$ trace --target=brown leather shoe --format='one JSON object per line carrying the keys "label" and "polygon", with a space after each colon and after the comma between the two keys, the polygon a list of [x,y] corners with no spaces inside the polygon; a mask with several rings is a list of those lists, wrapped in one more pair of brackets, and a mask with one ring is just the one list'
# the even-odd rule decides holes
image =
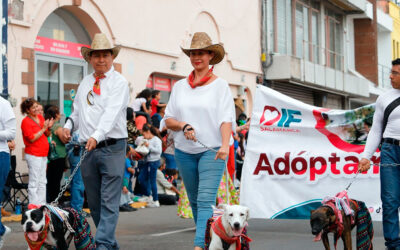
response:
{"label": "brown leather shoe", "polygon": [[4,217],[11,216],[11,212],[6,211],[2,206],[1,211],[1,216]]}

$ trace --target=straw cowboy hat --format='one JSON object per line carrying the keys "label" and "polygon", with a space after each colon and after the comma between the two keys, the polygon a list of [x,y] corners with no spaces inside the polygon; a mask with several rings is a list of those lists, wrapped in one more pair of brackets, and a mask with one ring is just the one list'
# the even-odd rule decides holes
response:
{"label": "straw cowboy hat", "polygon": [[181,47],[182,51],[188,56],[190,56],[190,51],[197,50],[205,50],[214,52],[214,56],[210,61],[210,65],[213,65],[218,63],[222,61],[224,57],[225,53],[223,46],[219,44],[212,44],[211,38],[209,37],[207,33],[203,32],[196,32],[193,36],[190,48],[185,49]]}
{"label": "straw cowboy hat", "polygon": [[96,33],[94,37],[91,46],[91,48],[85,47],[81,47],[81,53],[84,59],[88,62],[89,62],[90,58],[90,53],[93,51],[107,50],[111,50],[114,57],[115,58],[118,54],[120,50],[120,46],[117,46],[112,48],[110,43],[105,34],[103,33]]}

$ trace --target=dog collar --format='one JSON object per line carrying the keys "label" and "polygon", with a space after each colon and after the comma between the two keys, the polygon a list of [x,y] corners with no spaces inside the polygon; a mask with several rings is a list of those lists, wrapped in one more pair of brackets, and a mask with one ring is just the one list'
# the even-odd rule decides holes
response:
{"label": "dog collar", "polygon": [[47,237],[49,224],[50,224],[50,219],[48,215],[46,213],[45,218],[45,225],[43,229],[39,234],[38,239],[37,241],[32,241],[28,236],[26,232],[25,233],[25,238],[31,250],[40,250],[42,247]]}
{"label": "dog collar", "polygon": [[231,245],[232,244],[236,242],[236,250],[241,250],[241,238],[244,238],[249,242],[253,241],[246,235],[241,232],[242,233],[238,236],[235,236],[231,237],[227,235],[226,231],[222,223],[222,216],[219,216],[211,225],[211,226],[213,230],[222,240]]}

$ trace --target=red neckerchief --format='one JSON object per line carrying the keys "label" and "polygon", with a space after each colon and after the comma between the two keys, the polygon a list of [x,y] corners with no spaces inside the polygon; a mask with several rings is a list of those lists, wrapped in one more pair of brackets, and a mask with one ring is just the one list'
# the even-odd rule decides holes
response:
{"label": "red neckerchief", "polygon": [[47,237],[49,224],[50,224],[50,219],[48,215],[46,213],[45,218],[45,225],[43,229],[39,234],[38,240],[36,241],[31,241],[25,232],[25,238],[31,250],[40,250],[45,241]]}
{"label": "red neckerchief", "polygon": [[195,87],[201,86],[208,82],[211,78],[213,76],[213,72],[214,66],[212,66],[207,73],[199,82],[195,84],[194,81],[195,76],[194,74],[194,70],[192,71],[188,77],[188,82],[192,89],[197,88]]}
{"label": "red neckerchief", "polygon": [[241,240],[240,240],[242,237],[246,239],[249,242],[253,241],[246,235],[242,233],[241,234],[240,236],[234,236],[232,237],[228,236],[226,232],[222,223],[222,219],[220,218],[223,216],[219,216],[211,225],[211,226],[213,230],[222,240],[231,245],[232,244],[236,242],[236,250],[240,250],[241,248]]}
{"label": "red neckerchief", "polygon": [[97,76],[94,72],[93,75],[95,79],[95,81],[93,87],[93,92],[97,94],[98,95],[100,95],[101,91],[100,90],[100,80],[106,77],[104,74],[101,74]]}
{"label": "red neckerchief", "polygon": [[[343,221],[341,215],[341,211],[339,211],[333,201],[331,201],[326,203],[325,202],[324,206],[330,207],[334,212],[336,218],[334,223],[327,229],[330,231],[334,231],[336,228],[338,235],[338,236],[334,243],[335,248],[336,250],[337,244],[337,238],[338,240],[341,236],[343,232],[344,228]],[[340,217],[339,215],[340,213]]]}

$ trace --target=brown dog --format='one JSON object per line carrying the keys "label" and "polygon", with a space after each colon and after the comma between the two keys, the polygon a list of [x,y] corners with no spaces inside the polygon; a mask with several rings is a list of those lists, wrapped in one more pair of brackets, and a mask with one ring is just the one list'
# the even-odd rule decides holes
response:
{"label": "brown dog", "polygon": [[[359,208],[356,200],[350,200],[350,207],[354,212],[354,216],[352,221],[351,215],[347,215],[341,210],[336,212],[342,214],[343,221],[342,225],[344,226],[339,225],[339,221],[338,214],[335,214],[335,212],[331,206],[323,205],[315,210],[311,210],[310,222],[313,236],[315,235],[314,241],[318,241],[322,239],[325,249],[330,250],[329,240],[327,234],[331,232],[334,233],[334,241],[336,246],[338,238],[341,237],[343,241],[344,247],[345,250],[351,250],[352,246],[351,231],[357,223],[357,215]],[[341,232],[341,235],[338,234]]]}

